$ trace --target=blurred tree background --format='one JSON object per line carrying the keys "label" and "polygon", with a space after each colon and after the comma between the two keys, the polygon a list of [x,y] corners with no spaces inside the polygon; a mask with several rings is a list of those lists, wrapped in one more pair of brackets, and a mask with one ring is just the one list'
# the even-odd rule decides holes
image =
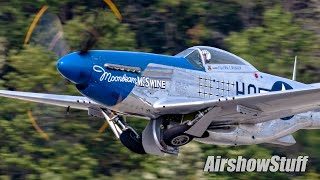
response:
{"label": "blurred tree background", "polygon": [[[86,31],[98,32],[99,38],[93,49],[108,49],[140,51],[173,55],[190,46],[203,45],[218,47],[243,57],[262,71],[285,77],[290,78],[294,60],[294,56],[298,55],[298,80],[307,83],[320,82],[320,29],[318,25],[320,16],[320,2],[316,0],[269,1],[241,0],[131,0],[124,1],[114,0],[123,17],[122,23],[118,21],[109,8],[102,0],[83,1],[67,0],[34,0],[30,1],[13,0],[6,2],[0,2],[0,89],[68,94],[78,95],[74,87],[60,76],[55,66],[58,57],[32,41],[27,45],[23,45],[24,39],[30,25],[39,9],[45,4],[49,5],[49,12],[58,16],[62,22],[65,37],[72,50],[78,50],[85,38]],[[320,130],[300,131],[294,134],[298,144],[291,147],[268,145],[229,147],[206,145],[193,142],[181,148],[181,153],[178,157],[172,156],[159,157],[148,155],[142,156],[131,153],[116,140],[109,128],[104,134],[98,134],[98,130],[105,120],[88,117],[87,112],[72,110],[69,115],[61,108],[2,98],[0,102],[0,179],[183,179],[208,179],[212,178],[223,179],[269,179],[273,178],[284,179],[320,179]],[[203,173],[203,166],[208,155],[219,155],[223,157],[235,157],[239,155],[249,158],[268,158],[274,154],[294,158],[300,155],[309,155],[309,160],[306,173]],[[46,141],[34,129],[27,114],[31,110],[41,128],[48,134],[50,139]],[[130,122],[134,126],[142,129],[146,122],[131,117]]]}

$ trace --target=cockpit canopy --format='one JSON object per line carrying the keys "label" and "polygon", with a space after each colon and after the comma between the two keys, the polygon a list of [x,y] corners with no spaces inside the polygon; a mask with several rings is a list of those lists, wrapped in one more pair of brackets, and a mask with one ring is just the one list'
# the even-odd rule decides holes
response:
{"label": "cockpit canopy", "polygon": [[[247,66],[247,67],[243,69],[249,70],[249,69],[257,71],[256,70],[251,64],[250,64],[241,58],[235,55],[223,50],[216,48],[205,46],[196,46],[187,49],[183,51],[176,55],[174,56],[179,56],[183,57],[189,61],[190,63],[196,67],[201,68],[203,68],[209,66],[211,70],[211,66],[222,65],[228,65],[243,66],[241,67]],[[224,70],[226,69],[225,67]]]}

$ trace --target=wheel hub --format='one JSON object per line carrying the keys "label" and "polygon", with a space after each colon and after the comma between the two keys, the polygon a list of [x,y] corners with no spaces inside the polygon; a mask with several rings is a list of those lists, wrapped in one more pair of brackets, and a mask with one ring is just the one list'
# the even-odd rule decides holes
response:
{"label": "wheel hub", "polygon": [[189,136],[185,135],[182,135],[178,136],[174,138],[171,140],[171,144],[176,146],[180,146],[184,145],[188,143],[190,139]]}

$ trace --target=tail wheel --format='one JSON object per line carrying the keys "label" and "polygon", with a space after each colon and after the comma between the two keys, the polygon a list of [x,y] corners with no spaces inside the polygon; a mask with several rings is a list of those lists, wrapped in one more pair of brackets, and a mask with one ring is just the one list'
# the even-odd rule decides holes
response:
{"label": "tail wheel", "polygon": [[164,131],[163,137],[163,141],[168,145],[173,147],[177,147],[182,146],[192,141],[193,138],[194,137],[185,133],[184,132],[188,130],[190,128],[189,126],[185,124],[180,124],[182,125],[178,125]]}
{"label": "tail wheel", "polygon": [[125,146],[130,150],[133,152],[140,154],[146,154],[145,150],[144,149],[142,143],[142,139],[140,135],[140,137],[136,137],[138,136],[130,129],[126,129],[128,130],[123,131],[120,136],[120,140],[124,146]]}

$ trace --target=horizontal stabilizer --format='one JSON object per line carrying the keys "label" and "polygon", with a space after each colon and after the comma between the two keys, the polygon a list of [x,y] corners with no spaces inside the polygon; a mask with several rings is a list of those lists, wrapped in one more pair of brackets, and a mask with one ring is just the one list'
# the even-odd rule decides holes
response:
{"label": "horizontal stabilizer", "polygon": [[314,83],[316,84],[311,84],[311,86],[316,87],[320,87],[320,83]]}
{"label": "horizontal stabilizer", "polygon": [[293,136],[292,135],[289,135],[282,137],[276,140],[269,142],[267,143],[281,145],[286,146],[290,146],[295,144],[296,142]]}

